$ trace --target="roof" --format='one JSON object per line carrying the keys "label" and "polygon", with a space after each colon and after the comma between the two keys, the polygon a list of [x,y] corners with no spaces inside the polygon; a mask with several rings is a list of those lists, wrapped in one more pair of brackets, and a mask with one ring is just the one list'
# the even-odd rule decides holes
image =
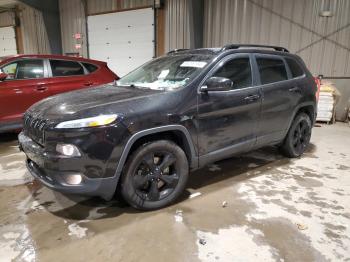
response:
{"label": "roof", "polygon": [[38,54],[18,54],[20,55],[16,55],[0,57],[0,62],[2,62],[6,60],[13,60],[19,58],[38,58],[43,59],[47,58],[56,59],[63,59],[76,61],[85,62],[93,62],[99,64],[104,64],[105,62],[97,60],[89,59],[81,57],[77,57],[60,55],[39,54]]}
{"label": "roof", "polygon": [[286,48],[278,46],[261,45],[247,44],[230,44],[222,47],[216,48],[210,48],[188,49],[177,49],[170,51],[167,53],[168,55],[183,54],[210,54],[214,55],[226,52],[235,53],[240,53],[245,52],[252,53],[252,52],[256,53],[277,54],[275,53],[282,54],[290,54],[288,50]]}

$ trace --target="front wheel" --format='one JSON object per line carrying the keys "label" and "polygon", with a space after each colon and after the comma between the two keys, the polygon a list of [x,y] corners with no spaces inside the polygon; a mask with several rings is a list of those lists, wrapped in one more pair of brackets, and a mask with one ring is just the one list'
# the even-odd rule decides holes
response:
{"label": "front wheel", "polygon": [[172,203],[178,198],[185,188],[188,177],[189,170],[187,157],[183,150],[173,142],[165,140],[161,140],[146,144],[137,149],[129,158],[122,176],[121,187],[121,193],[124,199],[132,206],[138,209],[145,210],[150,210],[164,207]]}
{"label": "front wheel", "polygon": [[298,157],[303,154],[309,144],[311,136],[312,123],[309,116],[304,113],[299,113],[295,118],[281,147],[282,153],[288,157],[293,158]]}

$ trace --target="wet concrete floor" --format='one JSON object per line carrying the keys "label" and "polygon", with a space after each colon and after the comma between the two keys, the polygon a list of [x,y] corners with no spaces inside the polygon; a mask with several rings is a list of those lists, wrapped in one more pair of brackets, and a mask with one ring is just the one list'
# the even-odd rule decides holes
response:
{"label": "wet concrete floor", "polygon": [[16,136],[11,134],[1,135],[0,142],[0,261],[197,261],[350,261],[350,128],[346,123],[313,128],[312,143],[306,154],[298,159],[289,159],[282,157],[275,148],[266,148],[219,162],[192,173],[186,192],[175,205],[154,212],[139,212],[116,201],[106,202],[97,198],[88,199],[80,197],[65,196],[41,186],[37,181],[33,181],[24,166],[24,155],[18,151]]}

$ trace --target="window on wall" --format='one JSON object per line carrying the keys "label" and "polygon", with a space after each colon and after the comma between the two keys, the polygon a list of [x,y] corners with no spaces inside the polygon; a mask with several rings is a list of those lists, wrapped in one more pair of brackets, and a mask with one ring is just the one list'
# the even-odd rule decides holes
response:
{"label": "window on wall", "polygon": [[251,70],[250,61],[248,57],[244,57],[246,58],[236,58],[229,61],[224,64],[219,70],[215,72],[213,76],[216,77],[222,77],[229,78],[233,83],[233,89],[248,87],[252,85],[252,77]]}
{"label": "window on wall", "polygon": [[257,62],[259,70],[261,82],[261,84],[267,84],[281,81],[289,79],[288,78],[287,73],[284,62],[280,59],[270,58],[257,58]]}
{"label": "window on wall", "polygon": [[58,60],[50,60],[50,63],[53,77],[65,76],[84,75],[84,70],[80,63],[74,61]]}
{"label": "window on wall", "polygon": [[305,73],[304,72],[300,66],[295,60],[290,58],[287,58],[285,59],[291,72],[293,78],[301,76]]}
{"label": "window on wall", "polygon": [[7,74],[8,75],[7,80],[16,79],[30,79],[43,78],[44,74],[43,61],[39,59],[35,60],[27,59],[26,60],[22,60],[11,63],[1,68],[2,72]]}

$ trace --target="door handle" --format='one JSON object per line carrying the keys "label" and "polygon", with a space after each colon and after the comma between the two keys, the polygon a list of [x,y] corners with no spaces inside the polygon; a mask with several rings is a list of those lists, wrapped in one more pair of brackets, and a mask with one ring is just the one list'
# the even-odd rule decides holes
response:
{"label": "door handle", "polygon": [[86,82],[85,81],[84,86],[92,86],[93,84],[93,82]]}
{"label": "door handle", "polygon": [[47,87],[43,85],[37,85],[36,90],[42,92],[47,90]]}
{"label": "door handle", "polygon": [[260,97],[260,95],[259,94],[255,94],[253,95],[249,95],[243,99],[246,101],[251,102],[258,100]]}
{"label": "door handle", "polygon": [[294,88],[290,88],[289,91],[289,92],[300,93],[301,91],[302,90],[298,87],[292,87]]}

